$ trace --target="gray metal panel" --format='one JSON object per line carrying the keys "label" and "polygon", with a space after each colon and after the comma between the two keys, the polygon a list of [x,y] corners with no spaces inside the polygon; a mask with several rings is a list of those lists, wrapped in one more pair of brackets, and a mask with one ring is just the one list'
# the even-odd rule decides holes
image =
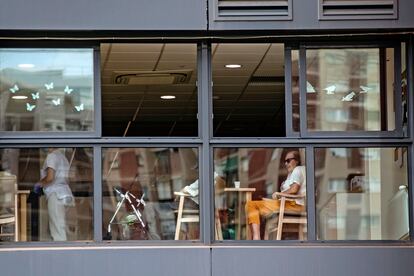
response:
{"label": "gray metal panel", "polygon": [[[385,29],[400,28],[414,28],[414,19],[412,16],[412,12],[414,9],[414,1],[410,0],[399,0],[398,4],[399,8],[398,15],[398,20],[391,19],[389,20],[330,20],[320,21],[318,18],[318,0],[305,0],[300,1],[293,1],[293,6],[292,10],[293,14],[293,21],[278,21],[256,22],[239,21],[225,22],[214,21],[214,15],[211,9],[209,11],[209,30],[227,30],[232,29],[259,30],[317,30],[360,29],[377,29],[381,28]],[[213,7],[214,0],[209,0],[209,7]]]}
{"label": "gray metal panel", "polygon": [[210,276],[210,248],[141,248],[137,247],[133,248],[119,248],[103,248],[36,250],[12,251],[0,251],[0,259],[1,275],[26,276],[30,275],[35,276],[60,275],[58,276],[109,275],[162,275],[169,276],[173,275],[188,276],[198,275],[203,276]]}
{"label": "gray metal panel", "polygon": [[115,1],[111,0],[95,0],[91,1],[77,0],[65,1],[67,0],[39,0],[35,1],[23,0],[15,0],[11,1],[0,1],[0,29],[47,30],[204,30],[207,28],[206,9],[206,1],[182,0],[146,0],[142,1],[130,0]]}
{"label": "gray metal panel", "polygon": [[412,261],[414,258],[414,249],[409,247],[344,247],[340,248],[336,247],[323,248],[319,247],[283,247],[239,248],[235,247],[229,248],[221,247],[223,248],[213,248],[212,253],[212,276],[222,276],[235,275],[239,276],[264,275],[285,275],[328,276],[372,275],[381,276],[413,276],[414,265]]}

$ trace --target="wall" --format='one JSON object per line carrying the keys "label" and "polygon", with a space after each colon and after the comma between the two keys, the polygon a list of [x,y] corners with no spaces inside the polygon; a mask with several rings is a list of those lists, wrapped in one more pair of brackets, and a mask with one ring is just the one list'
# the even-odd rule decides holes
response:
{"label": "wall", "polygon": [[400,276],[411,276],[413,267],[411,263],[414,257],[414,248],[384,247],[309,247],[305,246],[296,248],[288,246],[272,247],[256,247],[251,248],[235,247],[216,247],[212,249],[207,247],[163,248],[118,247],[110,249],[96,248],[69,249],[56,248],[52,250],[48,249],[22,249],[15,251],[0,249],[0,259],[1,275],[25,276],[32,275],[58,275],[62,276],[105,275],[142,275],[217,276],[224,276],[235,275],[239,276],[264,275],[289,275],[326,276],[330,275],[345,276],[353,275]]}

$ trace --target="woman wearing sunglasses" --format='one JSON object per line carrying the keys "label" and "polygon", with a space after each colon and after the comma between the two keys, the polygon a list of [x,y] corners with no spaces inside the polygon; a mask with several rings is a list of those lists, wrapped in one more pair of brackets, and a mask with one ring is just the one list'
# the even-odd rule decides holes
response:
{"label": "woman wearing sunglasses", "polygon": [[[300,155],[298,151],[291,151],[286,154],[284,161],[284,164],[288,172],[288,176],[281,186],[281,192],[286,194],[305,195],[306,191],[306,182],[305,167],[301,165]],[[272,194],[272,199],[261,200],[255,201],[248,201],[246,204],[246,209],[248,221],[252,232],[253,240],[260,240],[260,216],[266,216],[278,211],[280,207],[280,200],[277,199],[277,194],[276,193]],[[299,212],[305,211],[305,203],[303,198],[299,198],[291,201],[286,201],[285,210]]]}

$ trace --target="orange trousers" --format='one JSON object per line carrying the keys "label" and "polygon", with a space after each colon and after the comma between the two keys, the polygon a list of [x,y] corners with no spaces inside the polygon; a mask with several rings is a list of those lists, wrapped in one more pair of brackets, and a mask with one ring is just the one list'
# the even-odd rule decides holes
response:
{"label": "orange trousers", "polygon": [[[280,200],[275,200],[268,200],[248,201],[246,204],[246,211],[248,220],[248,224],[260,224],[260,216],[265,216],[269,215],[274,212],[277,212],[280,208]],[[286,201],[285,206],[285,210],[301,212],[304,211],[304,206],[298,204],[294,201]]]}

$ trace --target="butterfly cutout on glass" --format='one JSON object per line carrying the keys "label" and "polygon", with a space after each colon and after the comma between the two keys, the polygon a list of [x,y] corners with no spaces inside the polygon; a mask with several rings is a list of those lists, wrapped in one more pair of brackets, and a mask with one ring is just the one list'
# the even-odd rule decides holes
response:
{"label": "butterfly cutout on glass", "polygon": [[9,87],[10,92],[14,94],[15,93],[20,90],[19,89],[19,88],[17,84],[14,84],[14,86],[10,88]]}
{"label": "butterfly cutout on glass", "polygon": [[52,100],[53,104],[56,106],[60,105],[60,98],[59,98],[55,100]]}
{"label": "butterfly cutout on glass", "polygon": [[344,101],[348,102],[352,101],[354,97],[356,94],[355,92],[351,91],[350,93],[343,97],[342,96],[342,101]]}
{"label": "butterfly cutout on glass", "polygon": [[84,104],[83,103],[78,106],[75,106],[76,111],[78,111],[79,112],[84,110]]}
{"label": "butterfly cutout on glass", "polygon": [[35,105],[30,105],[30,103],[26,103],[26,110],[29,111],[33,111],[33,109],[37,106]]}
{"label": "butterfly cutout on glass", "polygon": [[50,90],[54,88],[54,83],[52,82],[48,84],[47,83],[43,85],[45,86],[46,90]]}
{"label": "butterfly cutout on glass", "polygon": [[34,100],[39,99],[40,95],[39,92],[35,92],[37,93],[31,93],[32,99]]}
{"label": "butterfly cutout on glass", "polygon": [[330,95],[334,94],[336,89],[336,85],[333,85],[329,86],[322,90],[326,90],[326,94]]}
{"label": "butterfly cutout on glass", "polygon": [[373,89],[371,87],[363,86],[362,85],[359,87],[363,90],[359,92],[362,93],[366,93],[371,90]]}
{"label": "butterfly cutout on glass", "polygon": [[66,86],[64,90],[65,93],[69,95],[70,95],[73,90],[74,89],[69,88],[69,86]]}

